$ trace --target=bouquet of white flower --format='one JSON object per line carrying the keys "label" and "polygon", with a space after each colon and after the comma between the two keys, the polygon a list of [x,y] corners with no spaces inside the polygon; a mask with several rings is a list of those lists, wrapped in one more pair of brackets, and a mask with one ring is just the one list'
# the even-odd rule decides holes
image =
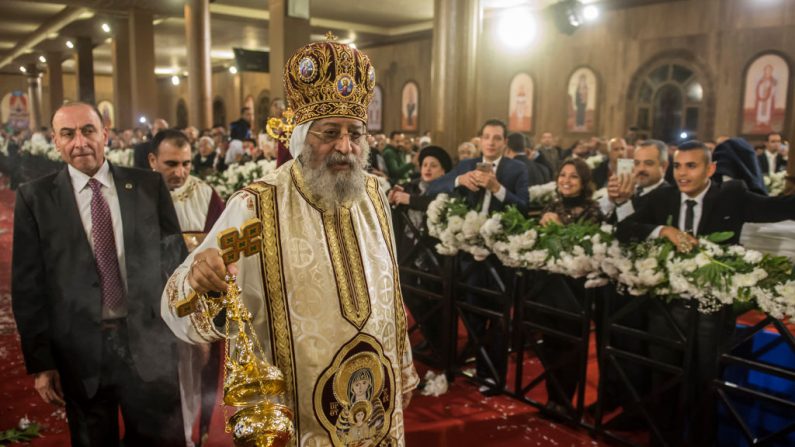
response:
{"label": "bouquet of white flower", "polygon": [[780,171],[769,175],[764,175],[764,184],[767,189],[770,196],[778,196],[782,194],[784,190],[786,185],[787,171]]}
{"label": "bouquet of white flower", "polygon": [[585,159],[586,164],[588,165],[591,170],[595,169],[599,166],[606,161],[606,156],[605,156],[601,154],[596,154]]}
{"label": "bouquet of white flower", "polygon": [[678,297],[695,300],[701,312],[711,312],[727,304],[734,304],[749,308],[755,303],[757,307],[777,318],[795,314],[795,277],[792,263],[785,257],[768,255],[736,245],[724,246],[718,244],[732,237],[731,232],[721,232],[700,238],[698,246],[688,253],[677,252],[672,243],[663,238],[625,246],[619,251],[612,250],[602,264],[603,271],[614,279],[620,288],[634,295],[649,294],[663,298]]}
{"label": "bouquet of white flower", "polygon": [[557,186],[555,180],[541,185],[536,185],[528,187],[530,205],[543,206],[554,201],[557,196],[556,190]]}
{"label": "bouquet of white flower", "polygon": [[119,149],[113,150],[106,147],[105,155],[106,159],[111,163],[117,166],[122,166],[129,167],[133,166],[134,158],[134,148]]}
{"label": "bouquet of white flower", "polygon": [[276,161],[261,160],[255,162],[253,161],[242,164],[232,164],[224,171],[220,173],[208,176],[205,180],[226,200],[235,192],[267,174],[276,169]]}
{"label": "bouquet of white flower", "polygon": [[440,243],[436,245],[436,250],[443,255],[454,255],[460,250],[470,253],[477,260],[484,260],[491,252],[485,247],[483,239],[480,234],[480,229],[486,220],[486,216],[480,214],[470,209],[462,199],[450,197],[446,194],[440,194],[429,206],[427,212],[427,223],[430,235],[439,239]]}
{"label": "bouquet of white flower", "polygon": [[41,157],[51,161],[61,161],[61,157],[60,154],[53,144],[47,142],[43,139],[33,139],[25,141],[21,147],[19,153],[22,155],[37,157]]}

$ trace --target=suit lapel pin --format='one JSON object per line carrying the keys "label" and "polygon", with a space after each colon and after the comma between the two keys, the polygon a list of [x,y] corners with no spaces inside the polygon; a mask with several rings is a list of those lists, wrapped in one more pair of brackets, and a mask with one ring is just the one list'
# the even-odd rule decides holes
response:
{"label": "suit lapel pin", "polygon": [[128,182],[129,183],[125,183],[125,189],[130,190],[134,189],[133,188],[133,184]]}

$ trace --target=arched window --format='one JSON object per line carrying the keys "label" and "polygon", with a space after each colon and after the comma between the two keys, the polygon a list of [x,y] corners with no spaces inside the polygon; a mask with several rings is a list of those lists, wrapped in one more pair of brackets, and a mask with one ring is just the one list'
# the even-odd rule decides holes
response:
{"label": "arched window", "polygon": [[176,109],[176,128],[183,129],[188,127],[188,109],[186,103],[184,99],[180,98],[177,102]]}
{"label": "arched window", "polygon": [[221,97],[216,97],[213,101],[212,105],[213,117],[213,127],[220,126],[226,127],[226,113],[224,101]]}
{"label": "arched window", "polygon": [[706,138],[705,131],[708,127],[705,117],[706,104],[705,97],[705,75],[693,64],[686,61],[669,59],[648,64],[636,73],[629,94],[630,126],[636,126],[642,132],[647,133],[650,137],[668,142],[680,140],[683,132],[690,137]]}

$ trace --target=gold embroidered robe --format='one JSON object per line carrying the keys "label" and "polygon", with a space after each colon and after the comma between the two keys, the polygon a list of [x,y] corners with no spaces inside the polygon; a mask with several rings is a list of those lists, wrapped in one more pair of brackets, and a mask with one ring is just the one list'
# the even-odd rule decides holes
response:
{"label": "gold embroidered robe", "polygon": [[244,302],[254,316],[254,326],[270,361],[282,370],[287,381],[287,399],[296,414],[296,446],[319,446],[404,445],[402,395],[414,389],[419,381],[413,365],[406,330],[406,318],[400,291],[391,219],[386,199],[376,180],[368,175],[365,195],[348,205],[326,211],[315,203],[304,183],[299,162],[291,161],[234,196],[204,242],[173,274],[164,292],[162,316],[178,337],[189,342],[200,343],[224,337],[200,312],[184,318],[177,318],[172,305],[190,292],[187,276],[194,254],[217,245],[216,234],[226,228],[241,227],[246,220],[257,217],[263,221],[262,253],[240,260],[238,279]]}

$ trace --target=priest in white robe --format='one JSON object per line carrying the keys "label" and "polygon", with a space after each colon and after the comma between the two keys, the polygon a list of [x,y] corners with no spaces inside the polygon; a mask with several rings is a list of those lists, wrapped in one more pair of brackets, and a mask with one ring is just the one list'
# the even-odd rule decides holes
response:
{"label": "priest in white robe", "polygon": [[[190,175],[192,159],[191,147],[187,138],[181,131],[174,129],[168,129],[158,132],[153,141],[154,151],[147,156],[151,168],[162,175],[170,192],[186,245],[189,252],[196,248],[203,240],[224,209],[224,202],[211,186],[199,179]],[[192,437],[194,424],[201,413],[202,401],[206,400],[208,404],[204,406],[206,424],[201,425],[209,426],[209,417],[214,406],[221,347],[218,343],[212,344],[207,343],[193,344],[183,342],[177,344],[178,356],[178,368],[186,446],[193,447]],[[205,434],[200,426],[200,438]],[[206,383],[203,391],[202,382]]]}
{"label": "priest in white robe", "polygon": [[[253,323],[268,360],[283,372],[287,386],[286,401],[295,414],[295,435],[291,445],[331,446],[366,445],[404,446],[403,410],[419,380],[412,361],[400,288],[393,230],[387,200],[377,180],[364,171],[369,150],[366,141],[367,108],[375,85],[375,71],[365,53],[330,40],[305,45],[290,58],[285,69],[285,91],[296,118],[289,148],[294,159],[234,195],[206,239],[173,274],[164,291],[161,315],[179,338],[196,344],[223,338],[224,328],[202,311],[179,319],[174,306],[194,291],[200,294],[226,290],[225,273],[236,274],[243,301],[253,315]],[[261,219],[261,252],[225,267],[215,241],[218,233],[230,227],[240,228],[251,218]],[[199,307],[206,308],[205,298],[200,298]]]}

